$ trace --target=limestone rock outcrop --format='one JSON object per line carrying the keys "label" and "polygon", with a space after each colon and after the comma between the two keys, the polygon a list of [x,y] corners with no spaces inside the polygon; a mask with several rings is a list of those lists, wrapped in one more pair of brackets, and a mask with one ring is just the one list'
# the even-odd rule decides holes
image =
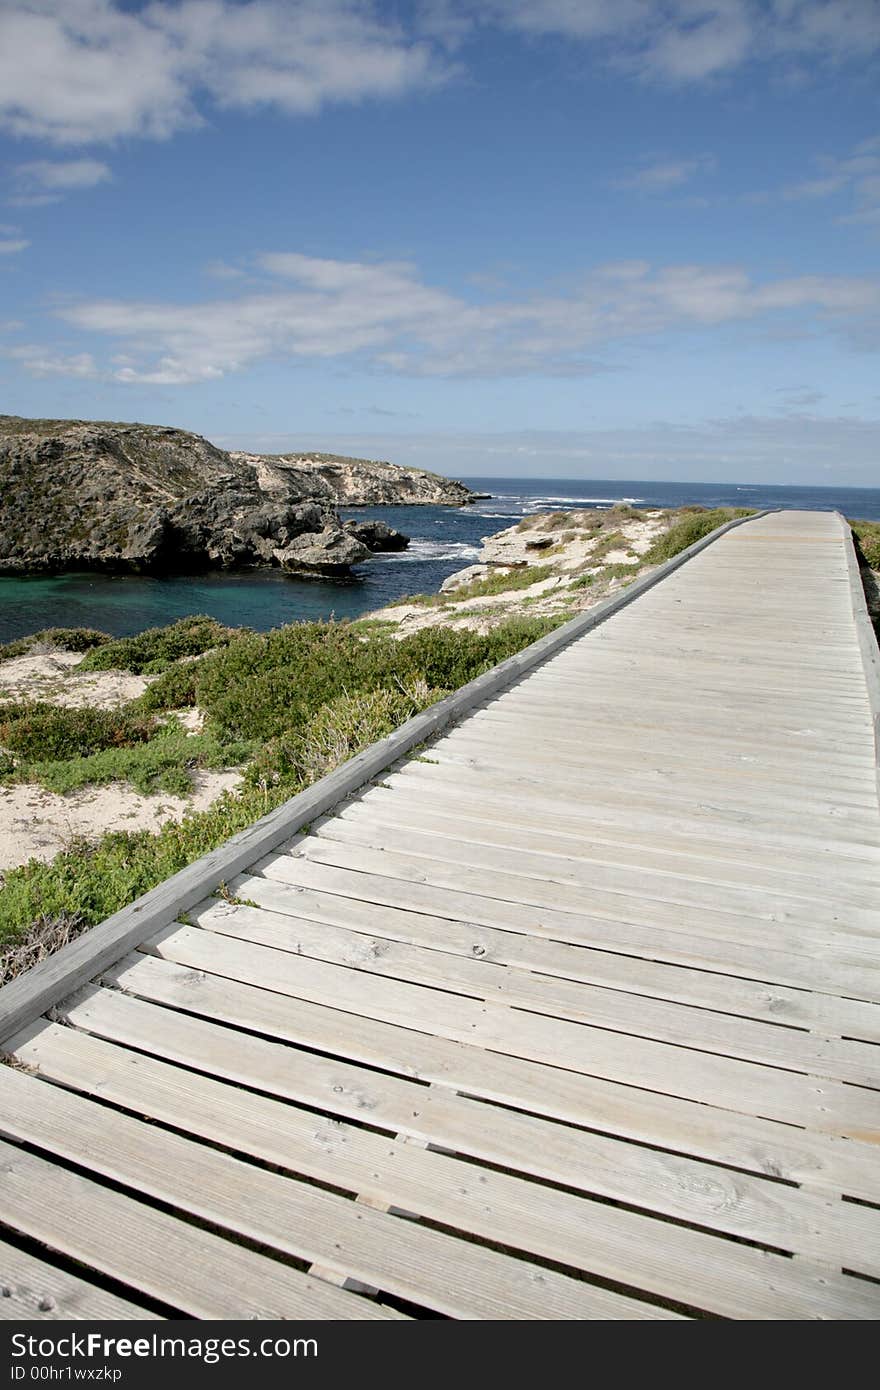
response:
{"label": "limestone rock outcrop", "polygon": [[407,538],[378,522],[341,524],[336,506],[426,502],[460,505],[473,497],[463,485],[417,470],[397,469],[391,464],[335,457],[266,456],[230,453],[189,432],[168,427],[80,421],[29,420],[0,415],[0,574],[33,574],[83,570],[164,573],[274,565],[297,572],[336,577],[377,550],[404,548]]}

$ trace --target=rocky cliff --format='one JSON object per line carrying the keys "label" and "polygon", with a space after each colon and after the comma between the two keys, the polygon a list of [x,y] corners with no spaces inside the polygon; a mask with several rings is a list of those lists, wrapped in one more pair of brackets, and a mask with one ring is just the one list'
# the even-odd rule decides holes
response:
{"label": "rocky cliff", "polygon": [[474,501],[478,495],[461,483],[425,470],[401,467],[388,462],[323,454],[262,455],[237,452],[229,456],[232,460],[252,467],[267,490],[284,487],[289,484],[305,488],[310,497],[327,501],[331,505],[350,507],[388,505],[461,505]]}
{"label": "rocky cliff", "polygon": [[377,548],[341,526],[335,506],[425,502],[460,504],[473,496],[461,485],[418,470],[397,469],[391,464],[341,458],[230,454],[189,431],[147,425],[73,421],[43,421],[0,416],[0,574],[48,573],[76,569],[146,572],[273,565],[306,575],[342,575]]}

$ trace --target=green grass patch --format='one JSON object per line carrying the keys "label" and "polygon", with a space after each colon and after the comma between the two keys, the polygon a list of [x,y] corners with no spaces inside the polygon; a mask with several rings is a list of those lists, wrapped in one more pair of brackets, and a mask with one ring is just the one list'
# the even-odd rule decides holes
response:
{"label": "green grass patch", "polygon": [[110,635],[100,631],[86,628],[49,628],[0,646],[0,662],[27,655],[35,655],[59,651],[78,653],[84,653],[112,641]]}
{"label": "green grass patch", "polygon": [[538,565],[493,574],[460,588],[441,594],[412,596],[404,601],[426,607],[440,607],[504,593],[526,589],[556,573],[552,566]]}
{"label": "green grass patch", "polygon": [[240,765],[253,755],[256,745],[243,741],[236,743],[224,742],[209,732],[190,736],[177,724],[164,729],[149,742],[126,748],[112,748],[84,757],[56,761],[48,760],[24,762],[16,769],[15,781],[37,782],[54,792],[64,794],[90,786],[126,781],[144,795],[162,792],[186,797],[192,790],[191,771],[196,768],[220,769]]}
{"label": "green grass patch", "polygon": [[606,580],[623,579],[632,580],[641,568],[641,564],[638,560],[631,563],[616,563],[605,565],[601,573],[601,578]]}
{"label": "green grass patch", "polygon": [[90,707],[75,709],[38,702],[0,704],[0,745],[23,759],[36,759],[56,761],[84,757],[106,749],[117,749],[145,742],[154,736],[157,727],[154,719],[145,714],[127,709],[105,710]]}
{"label": "green grass patch", "polygon": [[864,520],[855,520],[847,519],[856,540],[858,549],[865,562],[872,570],[880,571],[880,522]]}
{"label": "green grass patch", "polygon": [[620,530],[613,530],[603,534],[594,542],[590,554],[591,563],[595,563],[614,550],[627,550],[628,542]]}
{"label": "green grass patch", "polygon": [[80,670],[99,670],[122,669],[139,674],[165,671],[168,666],[184,657],[196,657],[211,649],[225,646],[239,637],[241,630],[228,628],[203,614],[179,620],[168,627],[149,629],[135,636],[110,641],[90,652],[81,665]]}
{"label": "green grass patch", "polygon": [[353,631],[367,635],[387,634],[396,630],[397,623],[391,619],[371,618],[363,618],[352,621],[350,625]]}
{"label": "green grass patch", "polygon": [[666,531],[655,539],[643,557],[643,562],[652,565],[660,564],[670,559],[723,524],[733,519],[755,514],[754,509],[742,508],[719,508],[706,511],[681,508],[685,514]]}

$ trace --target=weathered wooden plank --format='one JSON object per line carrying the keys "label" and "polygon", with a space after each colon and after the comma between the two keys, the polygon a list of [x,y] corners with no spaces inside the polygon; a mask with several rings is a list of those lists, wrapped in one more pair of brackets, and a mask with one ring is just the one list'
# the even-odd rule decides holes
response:
{"label": "weathered wooden plank", "polygon": [[[413,777],[396,774],[339,807],[342,816],[349,805],[368,804],[381,820],[403,820],[405,826],[427,816],[457,824],[481,842],[494,833],[502,844],[519,843],[524,828],[536,849],[611,863],[641,865],[690,877],[714,880],[720,869],[734,882],[758,883],[793,896],[828,896],[838,887],[843,904],[853,895],[853,906],[873,905],[880,886],[880,864],[847,858],[836,885],[830,885],[822,864],[831,858],[828,847],[809,856],[788,851],[783,855],[726,835],[714,839],[690,826],[663,825],[657,817],[634,825],[622,818],[593,821],[574,801],[553,813],[545,803],[533,813],[509,796],[479,796],[456,789],[447,781],[434,781],[427,787]],[[432,764],[414,759],[409,771]]]}
{"label": "weathered wooden plank", "polygon": [[[243,874],[229,888],[239,898],[291,919],[294,935],[302,922],[413,944],[482,961],[515,966],[550,977],[557,977],[721,1011],[741,1017],[762,1019],[780,1025],[811,1029],[831,1036],[880,1042],[880,1005],[751,981],[702,969],[693,969],[640,956],[631,939],[626,942],[628,955],[557,942],[549,938],[505,931],[329,894],[296,889],[273,880]],[[194,909],[190,915],[202,925],[207,925]]]}
{"label": "weathered wooden plank", "polygon": [[819,1038],[807,1031],[746,1019],[701,1007],[697,1013],[687,1005],[543,975],[461,954],[451,956],[442,950],[442,940],[431,947],[407,944],[290,917],[252,906],[212,902],[188,914],[199,927],[241,940],[391,978],[457,992],[471,998],[504,1003],[541,1015],[561,1018],[666,1042],[699,1045],[700,1050],[880,1089],[880,1063],[876,1047],[865,1043]]}
{"label": "weathered wooden plank", "polygon": [[427,760],[411,762],[394,768],[382,781],[394,786],[392,778],[396,773],[426,786],[436,784],[459,789],[463,798],[476,796],[488,806],[495,800],[515,801],[525,813],[543,818],[545,810],[552,816],[587,819],[590,827],[622,822],[635,828],[658,826],[685,834],[690,827],[698,838],[758,846],[758,851],[779,850],[802,856],[819,856],[830,861],[846,858],[847,872],[858,872],[861,864],[875,872],[880,852],[868,829],[850,830],[841,817],[826,816],[821,826],[799,821],[793,816],[775,817],[738,807],[710,794],[699,798],[665,795],[642,788],[638,794],[593,785],[588,779],[564,789],[549,787],[540,777],[511,774],[503,777],[498,771],[478,773],[468,764],[441,763],[432,747]]}
{"label": "weathered wooden plank", "polygon": [[[562,910],[537,903],[522,903],[509,886],[503,898],[454,888],[417,864],[408,875],[394,875],[390,861],[375,865],[375,873],[353,864],[340,865],[340,855],[310,855],[306,858],[283,854],[253,866],[267,877],[289,884],[494,927],[627,953],[627,943],[640,941],[660,959],[724,968],[751,979],[765,979],[875,1001],[880,1000],[876,940],[814,929],[756,922],[746,918],[690,912],[690,921],[647,900],[623,900],[608,911],[596,910],[585,900],[581,909]],[[772,931],[772,947],[763,944]]]}
{"label": "weathered wooden plank", "polygon": [[831,1133],[880,1139],[880,1095],[876,1093],[699,1051],[692,1047],[673,1046],[632,1035],[536,1015],[342,967],[227,938],[196,928],[183,927],[162,932],[144,946],[164,958],[280,993],[351,1010],[364,1016],[431,1031],[453,1040],[476,1043],[483,1048],[651,1089],[749,1114],[759,1114]]}
{"label": "weathered wooden plank", "polygon": [[[748,1249],[733,1250],[716,1236],[630,1212],[395,1140],[218,1082],[51,1024],[16,1047],[15,1054],[52,1080],[243,1153],[358,1194],[372,1204],[401,1207],[455,1229],[605,1278],[624,1280],[636,1288],[679,1302],[692,1302],[697,1281],[696,1306],[722,1315],[761,1316],[780,1275],[789,1298],[806,1297],[805,1314],[816,1294],[813,1279],[801,1287],[802,1266]],[[869,1274],[880,1274],[880,1212],[863,1209],[858,1215],[858,1241],[846,1205],[799,1193],[800,1202],[783,1199],[774,1210],[772,1189],[765,1183],[764,1200],[753,1217],[757,1240],[766,1245],[801,1250],[811,1257]],[[730,1201],[746,1204],[733,1179],[718,1170],[712,1177],[724,1187]]]}
{"label": "weathered wooden plank", "polygon": [[[431,1086],[246,1035],[111,991],[89,988],[63,1008],[64,1018],[90,1033],[228,1081],[359,1122],[368,1113],[372,1125],[432,1146],[481,1159],[507,1170],[530,1175],[729,1234],[784,1247],[817,1249],[811,1223],[827,1228],[827,1197],[819,1205],[813,1192],[687,1158],[493,1105],[489,1106],[441,1086]],[[857,1216],[862,1209],[853,1204],[849,1212]]]}
{"label": "weathered wooden plank", "polygon": [[[873,1144],[841,1139],[759,1117],[738,1114],[734,1125],[729,1111],[501,1054],[324,1005],[277,994],[149,956],[134,956],[108,973],[108,981],[138,997],[271,1038],[293,1043],[457,1092],[563,1122],[776,1178],[877,1203],[880,1199],[880,1169]],[[371,1114],[376,1092],[361,1081],[351,1089],[354,1103]],[[230,1035],[246,1047],[247,1037],[235,1032]],[[422,1113],[428,1101],[427,1087],[422,1087]]]}
{"label": "weathered wooden plank", "polygon": [[579,917],[584,915],[668,930],[697,932],[764,946],[768,923],[773,925],[773,941],[779,948],[834,944],[845,958],[848,952],[857,953],[860,964],[876,966],[880,959],[880,934],[877,930],[877,914],[863,908],[824,915],[817,906],[818,921],[810,921],[810,912],[800,901],[769,897],[746,908],[742,895],[735,889],[725,890],[719,885],[700,885],[693,903],[647,893],[638,886],[603,887],[601,870],[596,870],[597,883],[586,881],[573,883],[506,871],[497,866],[470,865],[452,855],[430,855],[406,849],[365,846],[340,828],[339,833],[307,836],[253,866],[259,872],[294,884],[308,882],[310,864],[398,881],[409,888],[421,885],[453,892],[465,898],[463,916],[480,912],[481,904],[470,902],[471,897],[521,909],[524,917],[530,907]]}
{"label": "weathered wooden plank", "polygon": [[[204,1319],[236,1319],[247,1318],[384,1319],[401,1317],[393,1310],[333,1289],[284,1264],[255,1253],[13,1145],[0,1141],[0,1217],[8,1227],[162,1302],[173,1311]],[[0,1080],[16,1075],[9,1067],[0,1067]]]}
{"label": "weathered wooden plank", "polygon": [[[339,1272],[454,1317],[536,1319],[661,1317],[669,1314],[629,1298],[372,1209],[313,1186],[265,1170],[7,1067],[0,1069],[0,1095],[4,1102],[1,1124],[4,1133],[86,1166],[95,1172],[272,1249]],[[867,1316],[870,1303],[842,1275],[830,1293],[830,1304],[848,1308],[847,1316]],[[786,1289],[782,1306],[798,1307],[794,1293]],[[808,1281],[803,1293],[806,1306],[811,1304]]]}
{"label": "weathered wooden plank", "polygon": [[720,877],[701,882],[676,876],[667,869],[660,872],[647,871],[630,864],[620,869],[575,857],[547,856],[531,846],[531,835],[523,834],[521,843],[504,847],[473,842],[466,832],[440,834],[411,825],[404,835],[397,824],[382,822],[370,807],[362,806],[319,822],[312,830],[321,838],[392,853],[401,845],[407,855],[518,877],[525,876],[578,892],[582,888],[633,897],[642,897],[676,905],[721,911],[768,920],[808,923],[812,927],[838,928],[843,925],[850,931],[858,925],[880,938],[880,912],[876,899],[872,905],[841,904],[833,895],[833,886],[826,886],[827,897],[790,896],[783,892],[729,883]]}
{"label": "weathered wooden plank", "polygon": [[522,815],[506,814],[501,806],[481,811],[476,804],[414,794],[400,781],[389,795],[389,788],[376,788],[336,809],[336,822],[367,821],[386,831],[396,829],[403,841],[407,830],[433,833],[440,837],[458,839],[465,835],[471,845],[519,852],[526,842],[529,853],[564,865],[567,861],[646,876],[658,883],[664,880],[717,884],[758,889],[773,900],[778,896],[848,907],[875,908],[880,887],[880,872],[873,884],[830,882],[824,875],[789,870],[786,864],[745,862],[718,849],[691,845],[668,836],[656,844],[634,833],[616,835],[600,831],[587,838],[568,822],[567,833],[529,821],[524,825]]}
{"label": "weathered wooden plank", "polygon": [[[739,780],[722,785],[708,773],[698,777],[696,769],[678,774],[631,768],[623,775],[590,776],[590,794],[615,799],[659,798],[672,806],[714,799],[724,805],[727,813],[746,813],[774,824],[802,825],[817,835],[825,831],[872,845],[877,812],[871,799],[827,794],[820,785],[795,804],[786,789],[754,788]],[[510,762],[498,746],[487,748],[446,739],[432,746],[430,756],[488,780],[528,788],[532,786],[564,794],[580,787],[586,779],[582,770],[549,761],[537,768],[533,760]]]}
{"label": "weathered wooden plank", "polygon": [[[766,783],[781,782],[788,788],[803,787],[814,791],[818,780],[826,791],[832,788],[847,796],[868,797],[874,795],[873,772],[862,751],[847,764],[829,754],[816,759],[805,750],[795,760],[775,749],[772,758],[768,749],[754,750],[753,740],[741,737],[725,751],[716,737],[701,737],[698,729],[690,730],[686,745],[679,736],[663,742],[654,736],[639,739],[632,729],[616,734],[611,730],[600,740],[590,739],[591,723],[587,709],[576,722],[571,718],[553,725],[541,719],[529,720],[513,710],[502,716],[485,711],[475,715],[448,737],[449,746],[463,745],[468,734],[468,744],[506,748],[509,757],[523,758],[538,739],[545,756],[601,777],[608,768],[624,776],[629,763],[645,761],[651,770],[668,769],[673,773],[692,766],[700,775],[713,774],[719,778],[741,779],[753,788],[766,788]],[[580,746],[573,746],[573,728],[583,728],[586,738]]]}
{"label": "weathered wooden plank", "polygon": [[0,1240],[0,1320],[156,1320],[158,1315],[4,1241]]}

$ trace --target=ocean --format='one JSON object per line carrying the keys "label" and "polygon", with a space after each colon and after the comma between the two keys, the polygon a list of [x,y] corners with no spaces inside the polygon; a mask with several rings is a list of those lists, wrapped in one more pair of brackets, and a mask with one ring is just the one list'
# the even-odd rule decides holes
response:
{"label": "ocean", "polygon": [[354,618],[411,593],[434,592],[448,575],[477,560],[481,539],[536,511],[604,507],[626,501],[637,507],[673,507],[689,504],[840,511],[849,517],[880,520],[880,489],[817,488],[606,480],[465,478],[475,491],[491,493],[491,498],[461,509],[442,507],[389,507],[342,510],[345,518],[384,520],[413,538],[408,551],[371,558],[348,582],[306,581],[271,571],[154,577],[76,573],[48,577],[0,578],[0,644],[51,626],[89,626],[121,637],[195,613],[207,613],[225,624],[265,630],[298,620]]}

